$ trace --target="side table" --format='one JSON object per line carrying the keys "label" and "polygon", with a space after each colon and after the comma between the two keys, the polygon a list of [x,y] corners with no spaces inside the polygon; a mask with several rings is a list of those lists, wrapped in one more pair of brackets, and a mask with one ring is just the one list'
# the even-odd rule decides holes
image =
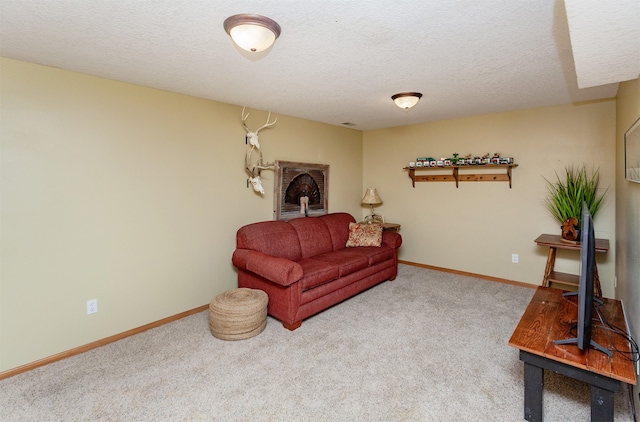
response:
{"label": "side table", "polygon": [[399,232],[401,226],[400,224],[392,223],[383,223],[382,226],[383,231],[398,232]]}
{"label": "side table", "polygon": [[[534,241],[540,246],[545,246],[549,247],[548,257],[542,283],[542,286],[549,287],[551,282],[565,285],[578,286],[579,282],[579,276],[556,271],[554,270],[557,248],[580,251],[581,247],[580,242],[570,242],[564,241],[560,235],[546,234],[542,234]],[[596,252],[607,252],[609,248],[609,243],[608,239],[595,239]],[[602,297],[602,292],[596,264],[595,270],[594,293],[597,297]]]}

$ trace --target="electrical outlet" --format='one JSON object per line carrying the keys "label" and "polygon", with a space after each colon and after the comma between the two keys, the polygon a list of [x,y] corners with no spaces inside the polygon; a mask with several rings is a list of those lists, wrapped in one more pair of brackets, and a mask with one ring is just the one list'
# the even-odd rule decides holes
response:
{"label": "electrical outlet", "polygon": [[518,254],[512,254],[512,263],[517,263],[519,262],[519,258]]}
{"label": "electrical outlet", "polygon": [[88,300],[87,303],[87,314],[90,314],[97,313],[98,309],[98,306],[97,299],[92,299],[94,300]]}

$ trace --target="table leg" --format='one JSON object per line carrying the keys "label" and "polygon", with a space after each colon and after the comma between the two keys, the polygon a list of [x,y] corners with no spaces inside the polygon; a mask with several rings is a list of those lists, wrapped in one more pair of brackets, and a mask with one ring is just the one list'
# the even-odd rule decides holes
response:
{"label": "table leg", "polygon": [[591,385],[591,421],[613,421],[614,413],[614,394],[620,389],[621,381],[575,367],[569,364],[520,350],[520,360],[524,362],[524,382],[525,386],[524,397],[524,418],[528,421],[543,421],[543,381],[544,369],[552,371],[587,383]]}
{"label": "table leg", "polygon": [[556,248],[552,246],[549,247],[548,257],[546,265],[543,279],[542,286],[549,287],[549,280],[548,280],[550,275],[554,270],[556,254]]}
{"label": "table leg", "polygon": [[543,405],[543,396],[544,374],[543,368],[534,365],[526,362],[524,364],[524,419],[531,422],[541,422],[543,419],[542,415]]}
{"label": "table leg", "polygon": [[614,418],[614,392],[592,385],[591,388],[591,421],[613,422]]}
{"label": "table leg", "polygon": [[598,297],[602,297],[602,293],[600,281],[597,268],[597,264],[594,269],[595,271],[594,291],[594,294]]}

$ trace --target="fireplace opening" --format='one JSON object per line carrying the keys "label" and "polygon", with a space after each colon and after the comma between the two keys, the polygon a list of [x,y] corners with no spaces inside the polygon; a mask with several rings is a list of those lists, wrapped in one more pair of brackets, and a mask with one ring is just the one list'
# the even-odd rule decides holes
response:
{"label": "fireplace opening", "polygon": [[277,188],[274,200],[274,215],[277,220],[288,220],[308,216],[316,216],[326,214],[328,207],[328,165],[312,164],[292,162],[278,161],[278,171],[276,181]]}
{"label": "fireplace opening", "polygon": [[299,210],[300,206],[300,198],[305,196],[309,198],[309,209],[321,209],[323,204],[321,200],[321,192],[317,182],[310,173],[302,173],[293,178],[287,187],[285,193],[285,211],[292,210]]}

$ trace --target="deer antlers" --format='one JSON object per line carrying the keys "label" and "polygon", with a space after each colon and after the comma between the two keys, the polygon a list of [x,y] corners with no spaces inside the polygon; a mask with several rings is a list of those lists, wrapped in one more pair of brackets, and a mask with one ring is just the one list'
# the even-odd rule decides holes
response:
{"label": "deer antlers", "polygon": [[246,106],[242,109],[242,124],[245,129],[247,133],[247,138],[250,145],[254,148],[260,149],[258,134],[260,130],[273,126],[277,121],[277,117],[273,122],[269,123],[270,117],[270,111],[266,123],[261,127],[254,132],[250,130],[246,124],[246,120],[249,116],[248,112],[246,116],[244,114]]}
{"label": "deer antlers", "polygon": [[250,183],[255,191],[261,194],[265,193],[263,186],[262,188],[261,180],[260,176],[261,170],[270,169],[275,170],[278,166],[274,163],[268,163],[264,164],[263,161],[262,152],[260,152],[258,160],[255,165],[251,165],[251,157],[253,148],[246,154],[245,167],[248,172],[250,176],[248,180],[248,184]]}
{"label": "deer antlers", "polygon": [[246,120],[249,116],[248,112],[245,117],[245,106],[242,111],[242,124],[248,134],[246,136],[251,148],[246,154],[245,159],[245,168],[250,176],[247,181],[247,188],[249,183],[257,193],[264,194],[265,192],[263,187],[262,187],[260,175],[261,170],[270,169],[275,170],[278,166],[274,163],[263,163],[262,151],[260,151],[258,161],[254,164],[252,164],[251,157],[254,149],[260,149],[258,134],[260,130],[273,126],[277,121],[277,117],[273,122],[269,122],[270,118],[270,111],[266,123],[254,132],[250,130],[246,124]]}

